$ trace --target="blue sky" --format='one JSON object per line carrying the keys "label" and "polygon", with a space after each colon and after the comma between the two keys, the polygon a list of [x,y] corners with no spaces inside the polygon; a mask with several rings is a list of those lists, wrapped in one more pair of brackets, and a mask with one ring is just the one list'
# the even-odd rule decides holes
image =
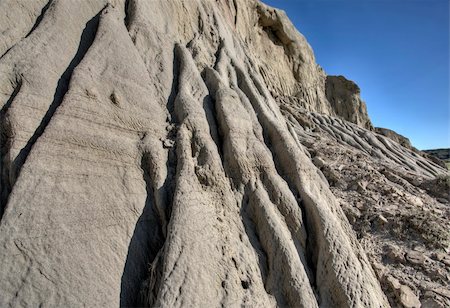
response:
{"label": "blue sky", "polygon": [[305,36],[315,52],[316,60],[329,75],[343,75],[357,83],[361,89],[362,98],[366,101],[370,118],[375,126],[390,128],[409,138],[415,147],[422,149],[450,147],[449,52],[449,0],[282,0],[263,0],[269,5],[284,9],[299,31]]}

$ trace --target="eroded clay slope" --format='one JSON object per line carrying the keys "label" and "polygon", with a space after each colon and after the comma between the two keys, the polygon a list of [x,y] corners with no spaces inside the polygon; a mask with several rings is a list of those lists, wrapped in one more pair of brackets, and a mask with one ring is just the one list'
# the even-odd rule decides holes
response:
{"label": "eroded clay slope", "polygon": [[109,1],[53,0],[42,4],[25,1],[11,4],[12,9],[27,17],[20,22],[10,19],[8,10],[2,10],[2,54],[0,61],[1,134],[0,263],[0,306],[109,306],[206,307],[216,306],[283,307],[385,307],[389,305],[375,272],[325,177],[313,163],[305,146],[310,147],[298,116],[294,124],[285,110],[301,108],[311,111],[311,121],[345,145],[395,163],[429,179],[443,172],[439,167],[366,129],[341,121],[335,125],[330,115],[344,116],[326,97],[339,97],[341,104],[354,104],[344,110],[361,110],[360,116],[349,120],[368,128],[366,112],[357,94],[343,95],[326,93],[326,75],[315,62],[311,48],[283,13],[252,0],[218,1]]}
{"label": "eroded clay slope", "polygon": [[450,276],[449,272],[450,224],[450,178],[448,172],[438,164],[426,159],[416,150],[404,147],[391,139],[339,119],[315,113],[311,113],[291,102],[285,100],[279,104],[288,123],[308,151],[314,164],[319,168],[326,178],[365,250],[393,307],[446,307],[450,305]]}

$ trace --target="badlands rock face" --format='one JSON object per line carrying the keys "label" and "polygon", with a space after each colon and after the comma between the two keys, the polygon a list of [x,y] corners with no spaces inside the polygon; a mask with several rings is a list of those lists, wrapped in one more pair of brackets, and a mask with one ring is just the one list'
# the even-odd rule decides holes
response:
{"label": "badlands rock face", "polygon": [[372,130],[373,128],[367,113],[367,108],[365,102],[362,101],[360,97],[360,89],[355,83],[342,76],[327,76],[326,81],[326,95],[328,100],[331,105],[333,111],[333,115],[356,124],[367,129]]}
{"label": "badlands rock face", "polygon": [[441,149],[425,150],[424,152],[430,156],[435,157],[445,162],[450,162],[450,148],[446,148],[448,149]]}
{"label": "badlands rock face", "polygon": [[385,136],[405,147],[409,149],[413,149],[413,147],[409,139],[403,136],[392,130],[386,128],[382,128],[376,127],[375,130],[378,134]]}
{"label": "badlands rock face", "polygon": [[254,0],[163,0],[93,1],[71,0],[30,1],[6,0],[0,2],[0,185],[0,263],[0,307],[137,307],[385,307],[444,307],[449,305],[449,212],[446,170],[419,154],[374,131],[356,85],[342,77],[327,76],[316,63],[310,46],[283,13]]}

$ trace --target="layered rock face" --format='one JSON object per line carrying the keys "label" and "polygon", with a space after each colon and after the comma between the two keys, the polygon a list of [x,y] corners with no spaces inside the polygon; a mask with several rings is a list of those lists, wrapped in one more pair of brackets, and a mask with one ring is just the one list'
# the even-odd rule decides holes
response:
{"label": "layered rock face", "polygon": [[346,147],[383,165],[396,166],[399,175],[429,182],[446,170],[372,130],[365,108],[354,87],[346,87],[351,82],[327,76],[315,62],[310,46],[283,13],[252,0],[150,1],[143,0],[113,1],[54,0],[50,1],[3,1],[0,5],[1,188],[0,261],[0,307],[73,306],[238,307],[385,307],[402,296],[389,294],[357,237],[340,198],[329,187],[330,178],[313,163],[314,138],[326,138],[340,149]]}
{"label": "layered rock face", "polygon": [[392,307],[448,307],[450,303],[450,276],[448,270],[450,262],[450,224],[448,218],[450,214],[450,175],[432,160],[427,159],[421,152],[407,148],[387,137],[364,129],[346,121],[317,113],[311,113],[296,105],[283,102],[280,107],[287,120],[288,125],[294,130],[301,143],[307,150],[313,162],[327,180],[332,191],[353,228],[360,243],[364,248]]}
{"label": "layered rock face", "polygon": [[326,96],[332,108],[334,115],[343,119],[356,124],[372,131],[373,127],[367,113],[367,108],[365,102],[361,100],[359,87],[353,82],[342,76],[327,76],[326,81]]}
{"label": "layered rock face", "polygon": [[441,160],[449,162],[450,160],[450,149],[434,149],[432,150],[425,150],[424,152]]}
{"label": "layered rock face", "polygon": [[378,134],[385,136],[405,147],[409,149],[413,149],[413,147],[409,139],[403,136],[392,130],[384,128],[376,127],[375,130]]}

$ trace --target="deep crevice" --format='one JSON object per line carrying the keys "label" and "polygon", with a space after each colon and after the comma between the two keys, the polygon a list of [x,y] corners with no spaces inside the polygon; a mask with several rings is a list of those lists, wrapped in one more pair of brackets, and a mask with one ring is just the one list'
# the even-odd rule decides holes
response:
{"label": "deep crevice", "polygon": [[233,2],[235,10],[234,24],[235,26],[237,25],[238,11],[237,1],[235,0],[233,0]]}
{"label": "deep crevice", "polygon": [[313,256],[313,250],[311,244],[315,240],[310,237],[314,234],[311,228],[307,218],[305,206],[303,205],[303,201],[299,192],[296,188],[290,180],[289,182],[288,176],[283,172],[269,136],[263,126],[263,135],[264,143],[271,153],[272,157],[277,173],[287,184],[289,189],[295,198],[298,206],[301,210],[302,222],[306,231],[306,241],[305,253],[306,265],[305,269],[311,284],[311,285],[316,292],[317,290],[315,275],[316,271],[316,267]]}
{"label": "deep crevice", "polygon": [[10,97],[7,101],[3,106],[0,111],[0,115],[4,116],[5,115],[12,104],[13,101],[19,92],[22,86],[23,82],[21,78],[20,78],[15,82],[16,86],[14,88],[13,92]]}
{"label": "deep crevice", "polygon": [[169,97],[167,101],[167,109],[171,117],[169,120],[170,123],[176,123],[176,121],[174,109],[175,100],[177,96],[178,92],[179,84],[180,64],[175,47],[174,46],[173,53],[173,80],[171,90]]}
{"label": "deep crevice", "polygon": [[14,161],[14,166],[15,168],[13,177],[14,181],[19,176],[21,169],[26,161],[33,146],[45,130],[57,109],[61,104],[65,95],[69,88],[69,83],[74,70],[82,60],[94,41],[98,27],[100,16],[102,10],[86,23],[85,29],[83,30],[77,52],[58,81],[53,100],[48,109],[34,133],[28,141],[24,148],[23,147]]}
{"label": "deep crevice", "polygon": [[242,288],[246,290],[249,289],[250,285],[250,282],[246,280],[241,280],[241,284]]}
{"label": "deep crevice", "polygon": [[10,163],[7,159],[7,156],[10,149],[11,136],[12,132],[11,124],[7,118],[7,113],[9,109],[20,90],[22,86],[22,80],[20,79],[16,81],[16,85],[11,95],[0,111],[0,222],[2,218],[4,211],[6,208],[10,192],[11,192],[10,171]]}
{"label": "deep crevice", "polygon": [[168,159],[166,164],[167,170],[167,176],[163,186],[167,194],[166,216],[170,221],[171,213],[171,208],[173,193],[175,186],[174,179],[176,175],[177,165],[176,143],[177,129],[177,119],[175,115],[175,101],[178,93],[179,83],[179,76],[180,64],[174,47],[173,52],[173,60],[172,73],[173,79],[171,89],[171,91],[167,100],[166,108],[169,113],[167,123],[169,130],[166,137],[172,141],[173,145],[168,151]]}
{"label": "deep crevice", "polygon": [[[46,12],[53,1],[54,0],[49,0],[49,2],[42,8],[41,13],[37,18],[33,26],[30,31],[26,34],[26,36],[21,38],[19,41],[20,42],[23,38],[27,38],[38,26],[41,22]],[[16,42],[3,53],[0,57],[1,60],[13,47],[17,45],[17,42]]]}
{"label": "deep crevice", "polygon": [[298,205],[301,209],[303,225],[304,225],[306,232],[306,239],[305,256],[306,260],[307,272],[310,282],[311,286],[316,294],[316,298],[319,300],[317,296],[318,292],[317,279],[316,280],[317,274],[317,260],[316,253],[312,244],[317,241],[314,237],[314,231],[311,227],[311,225],[307,216],[305,207],[298,191],[296,197]]}
{"label": "deep crevice", "polygon": [[224,160],[223,153],[223,138],[218,127],[217,112],[215,108],[216,104],[215,100],[211,94],[208,88],[209,93],[203,101],[203,109],[204,109],[209,128],[210,134],[215,144],[223,165]]}
{"label": "deep crevice", "polygon": [[[177,121],[174,110],[175,101],[178,93],[179,83],[179,61],[174,47],[173,52],[173,80],[170,93],[167,99],[166,107],[168,111],[168,115],[167,124],[169,129],[166,138],[173,141],[174,146],[168,149],[168,158],[166,163],[167,175],[163,185],[157,193],[161,194],[165,194],[163,198],[166,204],[164,206],[166,216],[168,220],[167,225],[162,227],[167,227],[171,216],[171,206],[173,199],[173,194],[175,187],[175,180],[177,168],[176,140],[177,130]],[[163,263],[164,256],[162,253],[164,248],[165,242],[164,234],[167,234],[168,230],[161,230],[162,239],[156,255],[154,259],[150,260],[150,264],[147,268],[143,268],[142,273],[141,283],[136,289],[134,295],[133,304],[142,307],[148,307],[152,306],[158,295],[161,277],[161,267]]]}
{"label": "deep crevice", "polygon": [[301,210],[303,224],[306,231],[306,237],[305,258],[306,260],[305,269],[310,281],[311,286],[317,294],[316,272],[317,268],[316,253],[312,244],[316,242],[316,240],[314,237],[314,232],[309,221],[304,202],[301,197],[300,193],[293,183],[289,179],[287,175],[282,171],[279,160],[266,129],[262,126],[263,131],[264,141],[272,156],[274,162],[275,168],[278,174],[287,184],[291,192],[296,199],[297,203]]}
{"label": "deep crevice", "polygon": [[[208,95],[205,99],[203,103],[203,108],[205,112],[211,136],[216,145],[219,155],[221,159],[222,165],[224,164],[224,158],[223,143],[224,145],[223,136],[219,128],[215,97],[215,93],[214,93],[206,79],[207,72],[204,69],[201,75],[204,82],[208,90]],[[224,45],[224,41],[221,41],[219,45],[215,54],[215,61],[214,68],[216,68],[219,61],[221,52]]]}
{"label": "deep crevice", "polygon": [[146,188],[147,196],[143,210],[136,224],[129,246],[125,265],[121,280],[120,307],[133,307],[140,306],[139,299],[139,295],[142,284],[148,276],[149,266],[155,259],[158,253],[163,246],[164,241],[161,223],[157,213],[155,201],[155,193],[153,189],[153,182],[150,174],[152,169],[151,157],[149,153],[143,153],[141,160],[141,167]]}
{"label": "deep crevice", "polygon": [[[221,38],[218,46],[216,51],[214,55],[215,59],[214,65],[211,67],[215,70],[216,70],[218,69],[218,65],[221,59],[221,55],[224,48],[225,41]],[[203,71],[202,75],[203,79],[206,72],[206,70],[203,70]],[[206,81],[205,84],[207,84]]]}
{"label": "deep crevice", "polygon": [[[168,156],[166,164],[167,175],[164,183],[158,192],[159,195],[164,194],[163,199],[166,204],[164,205],[165,213],[165,217],[170,217],[171,207],[169,206],[172,202],[172,194],[174,187],[173,179],[175,175],[177,167],[176,148],[177,122],[174,109],[175,100],[178,92],[179,82],[179,68],[180,64],[174,46],[173,51],[172,76],[173,76],[171,88],[169,96],[166,101],[166,108],[168,112],[166,121],[167,127],[166,126],[167,132],[166,139],[170,141],[168,152]],[[129,27],[133,20],[136,9],[136,2],[133,0],[126,0],[124,5],[125,13],[124,24],[128,31],[131,41],[135,44],[135,40],[129,33]],[[146,63],[137,49],[143,64]],[[147,68],[146,68],[148,75],[152,78]],[[165,234],[167,230],[163,230]]]}
{"label": "deep crevice", "polygon": [[131,0],[126,0],[124,6],[125,15],[124,19],[124,23],[127,29],[128,30],[129,30],[129,26],[131,21],[131,19],[133,16],[133,10],[131,10],[131,6],[130,4]]}
{"label": "deep crevice", "polygon": [[38,27],[42,20],[45,14],[50,6],[53,2],[53,0],[49,0],[47,4],[43,7],[40,14],[37,18],[35,22],[35,23],[31,29],[27,34],[25,37],[26,38]]}
{"label": "deep crevice", "polygon": [[14,44],[14,45],[10,47],[0,56],[0,61],[7,53],[8,55],[8,52],[17,44]]}
{"label": "deep crevice", "polygon": [[[269,268],[267,252],[263,249],[255,224],[248,212],[249,200],[247,191],[243,196],[241,205],[240,214],[244,227],[244,229],[251,244],[258,257],[258,265],[260,269],[261,274],[265,290],[267,291],[267,279],[269,271]],[[246,191],[250,189],[246,187]]]}

